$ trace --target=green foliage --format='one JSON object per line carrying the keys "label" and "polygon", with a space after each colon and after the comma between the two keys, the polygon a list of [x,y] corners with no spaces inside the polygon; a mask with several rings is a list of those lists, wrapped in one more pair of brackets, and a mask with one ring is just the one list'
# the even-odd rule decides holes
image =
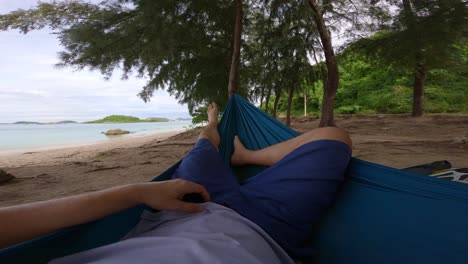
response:
{"label": "green foliage", "polygon": [[200,124],[208,120],[207,110],[207,106],[206,106],[198,108],[195,112],[192,113],[192,124]]}
{"label": "green foliage", "polygon": [[141,77],[146,77],[149,81],[139,94],[143,100],[149,101],[156,89],[165,89],[182,103],[187,103],[190,113],[211,101],[217,101],[222,107],[227,100],[227,86],[231,55],[231,44],[233,12],[232,0],[222,0],[214,2],[210,0],[177,0],[135,0],[131,1],[109,0],[98,4],[91,4],[80,1],[56,1],[49,4],[42,3],[30,10],[21,10],[0,16],[0,30],[19,29],[26,32],[48,26],[55,30],[60,41],[65,50],[60,53],[61,66],[73,67],[79,70],[86,68],[99,71],[108,78],[117,69],[122,69],[124,78],[135,72]]}
{"label": "green foliage", "polygon": [[[403,69],[398,70],[385,64],[377,58],[369,58],[360,54],[354,50],[346,50],[339,55],[340,75],[340,86],[335,101],[335,112],[339,114],[369,114],[378,113],[393,114],[410,113],[412,108],[413,84],[410,71]],[[468,65],[463,53],[454,51],[450,64],[442,64],[441,67],[430,70],[426,79],[425,100],[425,110],[429,113],[468,113]],[[317,115],[320,111],[321,100],[323,91],[321,80],[303,84],[294,97],[292,111],[293,115],[300,116],[304,114],[304,88],[307,92],[307,103],[308,115]],[[284,95],[279,102],[279,112],[286,113],[287,99]],[[458,44],[458,50],[462,51],[468,44]],[[273,106],[272,98],[270,102],[270,110]]]}
{"label": "green foliage", "polygon": [[[393,10],[388,8],[387,15],[380,17],[387,21],[390,16],[392,24],[380,27],[380,32],[368,38],[363,38],[352,44],[351,47],[364,53],[368,56],[374,57],[378,61],[386,65],[391,65],[397,68],[411,70],[418,62],[430,68],[435,68],[452,63],[452,56],[456,48],[454,44],[465,38],[468,33],[468,9],[464,0],[446,0],[442,1],[424,0],[403,0],[395,2]],[[377,0],[376,2],[386,2]]]}
{"label": "green foliage", "polygon": [[169,122],[170,120],[166,118],[151,117],[149,118],[144,119],[141,121],[148,122]]}
{"label": "green foliage", "polygon": [[45,27],[49,27],[53,29],[63,29],[65,25],[69,25],[78,23],[82,20],[101,14],[100,8],[96,5],[80,1],[71,1],[53,1],[50,3],[39,2],[36,9],[24,10],[20,9],[5,15],[0,15],[0,30],[4,31],[11,29],[16,29],[25,34],[29,32],[29,31],[41,29]]}
{"label": "green foliage", "polygon": [[[304,115],[304,93],[306,93],[307,109],[308,114],[318,115],[321,111],[322,98],[323,91],[323,87],[321,82],[317,81],[318,82],[303,82],[298,88],[293,98],[293,101],[291,109],[291,115],[295,115],[297,116]],[[285,113],[287,110],[287,100],[288,100],[286,96],[281,96],[278,105],[278,113]],[[273,109],[274,100],[276,95],[275,94],[270,101],[269,109]],[[263,106],[261,110],[265,110],[265,106]],[[283,89],[286,90],[286,88]]]}
{"label": "green foliage", "polygon": [[136,117],[121,115],[112,115],[106,117],[102,119],[86,122],[84,123],[130,123],[151,122],[166,122],[170,121],[169,119],[165,118],[154,118],[140,119]]}
{"label": "green foliage", "polygon": [[302,80],[316,79],[315,75],[311,72],[312,68],[307,57],[312,51],[313,46],[319,46],[317,34],[314,27],[315,23],[311,14],[307,1],[260,1],[250,7],[247,19],[254,22],[247,24],[245,31],[248,37],[244,44],[244,52],[245,64],[241,76],[244,81],[250,88],[250,99],[255,100],[265,100],[269,93],[273,96],[288,91],[293,83],[298,83]]}
{"label": "green foliage", "polygon": [[[29,10],[20,10],[0,16],[0,30],[17,29],[24,33],[49,26],[55,31],[65,50],[60,53],[61,65],[81,70],[85,68],[99,71],[108,78],[118,69],[123,70],[123,79],[134,73],[149,80],[139,95],[148,102],[156,89],[165,89],[183,103],[187,103],[196,124],[206,119],[206,104],[216,101],[222,110],[228,100],[227,87],[232,48],[233,18],[233,0],[157,0],[107,0],[97,4],[75,0],[43,2]],[[346,36],[358,36],[361,31],[379,32],[371,37],[359,40],[339,56],[340,85],[335,101],[336,113],[405,113],[411,110],[412,84],[412,68],[416,62],[423,62],[429,69],[426,84],[426,112],[467,112],[468,57],[466,4],[461,0],[432,1],[394,0],[358,1],[337,0],[320,2],[331,30],[349,25],[354,29],[346,31]],[[324,63],[320,63],[321,47],[308,1],[257,1],[244,1],[244,29],[241,61],[239,94],[256,101],[271,94],[268,107],[271,114],[275,98],[279,96],[278,112],[285,112],[287,107],[287,92],[295,82],[292,114],[302,115],[304,111],[304,97],[306,97],[308,114],[321,112],[323,88],[322,82],[326,72]],[[108,119],[102,122],[143,122],[126,118]],[[311,57],[316,63],[313,68],[310,64]]]}
{"label": "green foliage", "polygon": [[[205,124],[208,120],[207,109],[206,105],[205,107],[200,107],[197,111],[192,114],[192,124],[196,126],[197,125],[202,124],[200,125],[205,125]],[[219,122],[223,113],[221,111],[218,116],[218,120]]]}
{"label": "green foliage", "polygon": [[337,109],[336,110],[337,113],[342,114],[356,114],[360,112],[363,107],[358,105],[352,105],[348,106],[342,106]]}
{"label": "green foliage", "polygon": [[[396,90],[391,88],[383,89],[380,91],[373,91],[367,94],[367,96],[364,96],[358,101],[369,109],[374,111],[377,113],[387,113],[391,114],[406,113],[411,112],[411,106],[412,98],[410,94],[410,96],[406,96],[400,93],[395,92]],[[408,88],[407,91],[412,93],[412,90]],[[401,88],[398,89],[401,90]]]}
{"label": "green foliage", "polygon": [[[335,107],[338,113],[411,113],[413,91],[411,73],[403,68],[392,67],[385,65],[384,61],[379,61],[379,57],[367,57],[362,55],[353,48],[342,53],[339,58],[341,79],[340,86],[335,102]],[[439,112],[454,113],[465,113],[468,106],[468,74],[467,65],[464,61],[462,53],[454,50],[451,55],[452,64],[441,64],[439,68],[430,70],[426,79],[425,104],[426,112],[433,113]],[[459,44],[460,49],[466,45]]]}

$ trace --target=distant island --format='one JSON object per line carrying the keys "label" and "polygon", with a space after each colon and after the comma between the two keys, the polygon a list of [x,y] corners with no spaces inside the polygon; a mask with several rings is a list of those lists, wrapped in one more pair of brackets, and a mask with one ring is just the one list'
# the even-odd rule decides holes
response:
{"label": "distant island", "polygon": [[35,122],[21,121],[19,121],[12,124],[37,124],[35,125],[40,124],[41,124],[43,123]]}
{"label": "distant island", "polygon": [[75,121],[65,120],[66,121],[52,122],[47,124],[72,124],[79,123]]}
{"label": "distant island", "polygon": [[85,122],[83,122],[88,124],[97,123],[132,123],[153,122],[168,122],[172,120],[165,118],[158,118],[154,117],[143,119],[137,118],[137,117],[121,115],[112,115],[106,117],[102,119],[91,121]]}
{"label": "distant island", "polygon": [[[172,120],[167,118],[163,118],[153,117],[142,119],[135,117],[131,116],[119,115],[112,115],[101,119],[92,121],[83,122],[84,124],[103,123],[132,123],[155,122],[159,122],[182,121],[190,121],[192,118],[177,118],[176,120]],[[69,120],[63,120],[65,121],[53,122],[48,122],[46,123],[30,121],[19,121],[11,124],[28,125],[38,125],[61,124],[79,124],[78,122]]]}
{"label": "distant island", "polygon": [[78,122],[73,121],[65,120],[67,121],[51,122],[45,123],[37,122],[21,121],[19,121],[12,124],[19,124],[32,125],[30,124],[38,125],[55,124],[73,124]]}

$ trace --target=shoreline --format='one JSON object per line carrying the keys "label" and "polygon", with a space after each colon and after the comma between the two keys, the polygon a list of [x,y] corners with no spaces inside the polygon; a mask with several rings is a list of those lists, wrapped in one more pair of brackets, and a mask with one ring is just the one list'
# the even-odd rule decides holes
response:
{"label": "shoreline", "polygon": [[154,141],[162,141],[174,136],[189,131],[185,128],[176,130],[151,134],[130,136],[130,137],[112,139],[104,141],[99,141],[84,143],[56,146],[41,148],[31,148],[25,149],[0,151],[0,168],[14,168],[28,166],[45,166],[54,165],[65,162],[69,158],[74,158],[72,160],[89,158],[114,149],[139,147]]}
{"label": "shoreline", "polygon": [[[149,181],[172,166],[189,152],[195,143],[202,128],[195,128],[182,133],[177,132],[120,140],[85,146],[52,150],[27,154],[13,154],[0,156],[0,167],[17,178],[0,185],[0,207],[39,201],[105,189],[115,186]],[[395,168],[403,168],[443,160],[451,162],[453,167],[468,168],[468,132],[465,127],[468,122],[468,115],[462,116],[458,115],[428,116],[416,119],[397,116],[372,116],[349,116],[336,118],[337,125],[349,131],[353,142],[353,157]],[[319,118],[293,118],[291,127],[302,134],[319,126]]]}
{"label": "shoreline", "polygon": [[17,154],[21,154],[39,152],[69,148],[73,148],[80,147],[110,143],[115,142],[131,140],[139,138],[146,138],[159,135],[163,136],[167,134],[171,136],[175,133],[177,134],[182,133],[188,130],[187,128],[180,128],[182,129],[172,130],[168,131],[166,130],[145,134],[129,134],[112,136],[109,138],[100,140],[84,142],[80,143],[72,143],[68,144],[54,145],[46,147],[28,147],[16,149],[12,149],[0,150],[0,157],[5,156]]}

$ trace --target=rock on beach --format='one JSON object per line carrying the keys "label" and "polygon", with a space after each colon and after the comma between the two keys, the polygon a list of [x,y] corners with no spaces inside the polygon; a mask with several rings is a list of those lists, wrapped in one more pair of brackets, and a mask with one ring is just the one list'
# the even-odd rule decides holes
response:
{"label": "rock on beach", "polygon": [[14,179],[16,177],[12,175],[5,171],[1,169],[0,170],[0,184],[5,183]]}
{"label": "rock on beach", "polygon": [[105,132],[105,135],[110,136],[114,135],[118,135],[129,134],[130,132],[126,130],[118,129],[112,129]]}

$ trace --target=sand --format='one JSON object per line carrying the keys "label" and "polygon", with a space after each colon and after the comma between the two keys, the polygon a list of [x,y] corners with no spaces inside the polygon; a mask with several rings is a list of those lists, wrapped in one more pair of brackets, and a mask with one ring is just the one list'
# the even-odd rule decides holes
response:
{"label": "sand", "polygon": [[[180,133],[180,131],[136,138],[125,139],[85,146],[10,154],[0,153],[0,168],[16,176],[17,178],[0,186],[0,206],[13,205],[94,191],[118,185],[148,181],[165,170],[181,158],[191,149],[200,131],[200,128]],[[468,115],[432,114],[421,118],[411,118],[407,115],[343,115],[336,118],[337,125],[348,130],[353,140],[353,156],[366,160],[397,168],[403,168],[439,160],[449,160],[455,168],[468,167]],[[292,127],[302,133],[317,127],[319,119],[297,117],[292,119]]]}

